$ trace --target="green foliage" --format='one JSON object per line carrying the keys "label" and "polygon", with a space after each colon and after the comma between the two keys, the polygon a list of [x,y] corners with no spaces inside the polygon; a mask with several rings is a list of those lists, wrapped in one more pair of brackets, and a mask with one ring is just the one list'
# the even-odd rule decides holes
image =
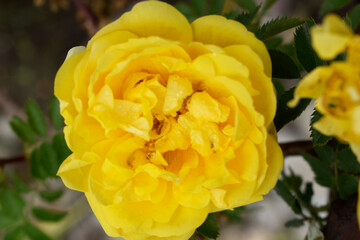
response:
{"label": "green foliage", "polygon": [[25,234],[22,228],[22,227],[18,226],[20,227],[17,227],[13,229],[12,230],[7,232],[4,237],[4,240],[23,240],[25,236]]}
{"label": "green foliage", "polygon": [[30,168],[32,176],[39,179],[44,180],[47,176],[46,172],[42,164],[41,163],[41,154],[40,149],[34,149],[32,153],[30,159]]}
{"label": "green foliage", "polygon": [[46,235],[39,229],[28,222],[26,222],[23,226],[23,230],[30,239],[31,240],[51,240],[51,238],[50,238]]}
{"label": "green foliage", "polygon": [[60,165],[59,164],[58,157],[56,152],[53,146],[49,143],[45,142],[40,147],[40,162],[48,177],[55,177],[58,169]]}
{"label": "green foliage", "polygon": [[352,0],[325,0],[321,6],[320,11],[320,15],[325,15],[325,14],[342,8],[349,4]]}
{"label": "green foliage", "polygon": [[322,146],[326,144],[327,144],[328,141],[332,139],[332,136],[326,136],[322,134],[314,128],[313,127],[312,125],[319,120],[322,116],[321,112],[320,114],[315,108],[314,111],[311,116],[311,125],[310,129],[311,135],[310,135],[313,141],[315,147],[316,146]]}
{"label": "green foliage", "polygon": [[269,49],[276,49],[281,46],[283,39],[279,37],[275,37],[271,38],[265,41],[264,42],[268,50]]}
{"label": "green foliage", "polygon": [[356,157],[353,153],[349,148],[345,148],[339,152],[337,156],[338,160],[338,162],[337,166],[339,170],[345,171],[351,173],[357,174],[360,173],[360,165]]}
{"label": "green foliage", "polygon": [[314,149],[316,153],[320,158],[320,159],[328,165],[330,166],[332,163],[336,153],[335,152],[333,148],[327,145],[323,145],[325,146],[318,147],[314,147]]}
{"label": "green foliage", "polygon": [[302,154],[304,158],[309,164],[315,175],[315,181],[319,184],[325,187],[332,187],[333,181],[333,174],[327,163],[309,154],[305,153]]}
{"label": "green foliage", "polygon": [[296,54],[299,61],[303,67],[307,72],[309,72],[319,65],[322,65],[322,62],[317,55],[313,49],[311,43],[311,39],[309,31],[310,27],[311,27],[315,24],[314,20],[310,19],[309,19],[301,26],[297,28],[294,37],[295,46],[296,50]]}
{"label": "green foliage", "polygon": [[3,215],[13,219],[18,219],[22,217],[23,215],[23,211],[26,204],[25,202],[18,193],[12,190],[6,188],[1,190],[0,194],[0,198],[1,212]]}
{"label": "green foliage", "polygon": [[25,184],[16,171],[14,171],[13,176],[13,180],[12,182],[15,188],[18,192],[24,193],[28,193],[30,191],[27,185]]}
{"label": "green foliage", "polygon": [[196,18],[196,16],[193,9],[188,5],[184,3],[180,3],[182,2],[175,4],[174,7],[176,7],[188,20],[190,22],[194,21]]}
{"label": "green foliage", "polygon": [[300,76],[299,70],[293,60],[289,56],[282,52],[277,50],[269,50],[270,58],[271,56],[272,66],[272,74],[273,78],[288,79],[299,78]]}
{"label": "green foliage", "polygon": [[60,107],[58,99],[56,97],[52,97],[51,101],[50,102],[50,108],[49,113],[50,119],[53,125],[56,130],[61,130],[61,129],[63,126],[63,119],[61,115],[60,114]]}
{"label": "green foliage", "polygon": [[244,213],[245,207],[238,207],[231,210],[227,210],[223,211],[230,220],[239,222],[242,221],[241,213],[242,215],[243,211]]}
{"label": "green foliage", "polygon": [[260,8],[260,6],[255,7],[257,8],[252,9],[254,10],[248,12],[244,12],[239,15],[235,18],[235,20],[241,23],[246,26],[247,26],[251,23],[258,12]]}
{"label": "green foliage", "polygon": [[39,194],[40,197],[44,200],[48,202],[53,202],[57,200],[63,195],[64,191],[62,190],[56,190],[54,191],[41,191]]}
{"label": "green foliage", "polygon": [[358,178],[349,174],[343,173],[341,174],[339,174],[338,179],[339,194],[341,199],[347,199],[356,193],[358,189]]}
{"label": "green foliage", "polygon": [[284,31],[295,27],[300,25],[304,23],[304,20],[298,19],[299,18],[283,17],[279,17],[269,21],[260,27],[260,29],[255,33],[257,38],[261,40],[265,40]]}
{"label": "green foliage", "polygon": [[198,16],[203,16],[205,13],[207,5],[206,0],[190,0],[191,5],[193,8],[195,12]]}
{"label": "green foliage", "polygon": [[59,167],[60,165],[71,153],[71,152],[67,145],[65,141],[64,135],[63,133],[59,133],[55,135],[54,136],[52,142],[52,146],[55,151],[56,151],[58,157],[57,159]]}
{"label": "green foliage", "polygon": [[225,1],[226,0],[210,0],[209,9],[208,14],[221,14],[224,7]]}
{"label": "green foliage", "polygon": [[38,219],[44,221],[52,222],[56,222],[61,220],[66,216],[66,212],[61,211],[57,211],[34,207],[32,210],[33,215]]}
{"label": "green foliage", "polygon": [[312,197],[314,193],[313,190],[313,184],[310,182],[308,182],[307,184],[306,182],[305,189],[302,200],[306,203],[310,204],[311,202]]}
{"label": "green foliage", "polygon": [[276,115],[274,119],[274,123],[276,127],[277,132],[278,131],[284,126],[288,123],[296,119],[306,108],[309,104],[310,103],[310,99],[302,99],[299,103],[295,108],[288,108],[287,104],[293,97],[294,92],[295,88],[291,88],[291,89],[282,94],[278,99],[277,106],[277,110]]}
{"label": "green foliage", "polygon": [[26,142],[33,143],[37,140],[36,139],[35,134],[30,126],[17,116],[14,116],[10,122],[10,125],[12,129],[16,134],[19,138]]}
{"label": "green foliage", "polygon": [[249,11],[253,11],[257,6],[257,5],[254,0],[235,0],[235,1],[238,5],[244,9]]}
{"label": "green foliage", "polygon": [[285,224],[286,227],[299,227],[303,225],[305,220],[303,219],[294,219],[287,221]]}
{"label": "green foliage", "polygon": [[348,15],[351,20],[351,25],[353,30],[355,30],[359,27],[360,23],[360,4],[358,4],[353,8],[352,8]]}
{"label": "green foliage", "polygon": [[210,239],[217,239],[217,238],[219,234],[219,228],[215,217],[211,212],[207,217],[205,221],[196,231],[198,232],[205,237],[209,238]]}
{"label": "green foliage", "polygon": [[29,123],[35,133],[39,134],[41,136],[46,136],[47,130],[46,121],[45,123],[45,118],[41,110],[34,100],[31,99],[27,101],[25,108]]}
{"label": "green foliage", "polygon": [[279,180],[276,185],[275,189],[278,194],[290,207],[296,214],[300,214],[302,211],[301,207],[298,201],[292,194],[287,184],[285,184],[283,180]]}

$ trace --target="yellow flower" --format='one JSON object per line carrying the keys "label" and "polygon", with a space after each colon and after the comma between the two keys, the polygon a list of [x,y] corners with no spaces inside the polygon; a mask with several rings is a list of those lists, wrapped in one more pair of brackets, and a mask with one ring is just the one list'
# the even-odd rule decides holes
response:
{"label": "yellow flower", "polygon": [[86,47],[77,47],[72,49],[57,74],[55,82],[55,95],[59,98],[66,125],[64,131],[68,145],[73,152],[62,164],[58,173],[67,187],[84,192],[94,212],[107,234],[111,236],[121,236],[128,239],[188,239],[204,221],[208,213],[229,209],[261,200],[276,183],[282,167],[282,154],[276,140],[272,122],[275,114],[276,100],[271,78],[271,62],[264,44],[260,41],[241,24],[220,16],[208,16],[200,18],[189,24],[184,16],[170,5],[159,1],[147,1],[136,4],[132,10],[102,29],[91,39]]}
{"label": "yellow flower", "polygon": [[336,136],[337,138],[350,144],[352,150],[360,162],[360,65],[358,64],[360,59],[360,36],[353,34],[350,28],[343,22],[341,18],[335,15],[329,15],[324,18],[323,24],[316,26],[311,29],[312,43],[315,51],[322,59],[327,60],[335,58],[337,55],[345,51],[347,56],[345,61],[334,61],[328,66],[322,66],[318,67],[307,75],[299,84],[295,90],[294,99],[289,102],[289,106],[295,106],[301,98],[311,98],[316,99],[316,109],[324,116],[312,126],[325,135]]}

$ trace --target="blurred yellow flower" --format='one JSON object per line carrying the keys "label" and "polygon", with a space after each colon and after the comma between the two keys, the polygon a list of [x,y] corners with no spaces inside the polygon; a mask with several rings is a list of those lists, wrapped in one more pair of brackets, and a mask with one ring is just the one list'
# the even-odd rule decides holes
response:
{"label": "blurred yellow flower", "polygon": [[312,126],[322,133],[329,136],[335,136],[340,140],[348,142],[360,162],[360,67],[359,63],[360,57],[360,36],[353,34],[351,29],[337,16],[332,14],[326,16],[322,25],[315,26],[311,29],[312,43],[315,51],[322,59],[327,60],[333,59],[342,52],[346,53],[346,61],[334,61],[328,66],[319,66],[302,79],[295,91],[293,100],[289,102],[289,106],[295,106],[301,98],[311,98],[316,99],[316,109],[324,116]]}
{"label": "blurred yellow flower", "polygon": [[229,209],[261,200],[276,183],[283,165],[282,153],[277,143],[272,124],[275,113],[276,99],[271,79],[271,64],[269,55],[264,45],[240,23],[217,16],[202,17],[189,24],[185,17],[172,6],[160,1],[145,1],[135,5],[132,10],[102,29],[91,39],[86,47],[77,47],[72,49],[57,74],[55,82],[55,95],[59,98],[66,125],[64,129],[67,143],[73,152],[60,167],[58,174],[68,188],[84,192],[94,212],[107,234],[111,236],[121,236],[128,239],[188,239],[204,221],[208,213]]}

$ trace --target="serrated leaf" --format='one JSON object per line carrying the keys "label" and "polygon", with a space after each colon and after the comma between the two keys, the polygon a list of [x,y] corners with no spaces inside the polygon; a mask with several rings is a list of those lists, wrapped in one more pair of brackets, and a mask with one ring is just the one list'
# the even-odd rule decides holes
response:
{"label": "serrated leaf", "polygon": [[199,16],[203,16],[205,14],[206,8],[206,0],[190,0],[191,6],[192,6],[194,10],[198,17]]}
{"label": "serrated leaf", "polygon": [[359,27],[360,23],[360,4],[358,4],[353,8],[352,8],[348,15],[351,20],[351,25],[353,30],[355,30]]}
{"label": "serrated leaf", "polygon": [[290,207],[296,214],[300,214],[302,212],[301,207],[298,201],[292,194],[288,187],[284,182],[283,180],[279,180],[276,185],[275,189],[278,194]]}
{"label": "serrated leaf", "polygon": [[2,240],[23,240],[25,235],[23,230],[21,226],[17,227],[9,231],[4,235],[4,239]]}
{"label": "serrated leaf", "polygon": [[15,219],[6,215],[4,212],[0,211],[0,229],[2,228],[6,228],[11,226],[17,223],[17,219]]}
{"label": "serrated leaf", "polygon": [[309,31],[309,30],[315,23],[313,19],[308,19],[302,26],[297,28],[294,35],[294,41],[296,50],[296,54],[299,61],[303,67],[307,72],[311,71],[316,67],[323,64],[323,63],[319,58],[315,52],[312,47],[311,41],[311,37]]}
{"label": "serrated leaf", "polygon": [[325,0],[321,6],[320,11],[320,15],[325,15],[325,14],[342,8],[349,4],[352,0]]}
{"label": "serrated leaf", "polygon": [[304,23],[304,20],[298,19],[299,18],[283,17],[278,17],[278,18],[270,20],[259,28],[255,35],[261,40],[265,40],[284,31],[285,31],[300,25]]}
{"label": "serrated leaf", "polygon": [[273,82],[276,92],[277,100],[281,99],[280,98],[285,92],[286,91],[282,83],[278,80],[273,80]]}
{"label": "serrated leaf", "polygon": [[313,186],[312,182],[307,182],[305,186],[305,190],[303,194],[303,198],[301,199],[307,203],[311,203],[311,200],[314,193],[313,190]]}
{"label": "serrated leaf", "polygon": [[304,224],[304,220],[302,219],[293,219],[291,220],[290,220],[285,223],[285,227],[299,227],[303,225]]}
{"label": "serrated leaf", "polygon": [[257,6],[255,9],[249,12],[244,12],[239,15],[235,18],[235,20],[241,23],[246,26],[248,26],[252,21],[258,12],[260,7],[261,6]]}
{"label": "serrated leaf", "polygon": [[309,164],[315,175],[315,179],[317,183],[323,186],[327,187],[331,187],[333,182],[333,175],[328,165],[319,159],[309,154],[305,153],[301,154],[304,158]]}
{"label": "serrated leaf", "polygon": [[241,213],[245,210],[245,207],[238,207],[231,210],[225,210],[223,211],[229,219],[235,221],[239,222],[242,221]]}
{"label": "serrated leaf", "polygon": [[35,134],[30,126],[17,116],[14,116],[10,122],[10,125],[12,129],[16,134],[19,138],[26,142],[33,143],[34,143],[36,139]]}
{"label": "serrated leaf", "polygon": [[28,187],[20,177],[16,171],[14,171],[13,176],[13,180],[12,182],[15,188],[20,192],[25,193],[27,193],[31,190]]}
{"label": "serrated leaf", "polygon": [[34,131],[36,133],[42,136],[46,136],[47,130],[47,128],[45,120],[43,113],[39,107],[34,100],[30,99],[31,100],[28,100],[25,106],[25,108],[28,119],[30,125]]}
{"label": "serrated leaf", "polygon": [[14,219],[19,219],[24,216],[23,215],[23,210],[26,204],[24,200],[22,199],[20,195],[12,190],[6,188],[0,191],[0,201],[2,212],[7,216]]}
{"label": "serrated leaf", "polygon": [[47,176],[47,174],[41,162],[40,157],[40,149],[37,148],[36,150],[35,148],[31,154],[30,161],[30,168],[32,176],[39,179],[44,180]]}
{"label": "serrated leaf", "polygon": [[32,210],[33,215],[38,219],[41,220],[51,222],[56,222],[61,220],[66,216],[66,212],[61,211],[57,211],[34,207]]}
{"label": "serrated leaf", "polygon": [[334,150],[329,146],[327,145],[323,145],[325,146],[318,147],[314,147],[314,149],[316,153],[320,158],[322,160],[329,165],[332,164],[334,157],[335,159],[335,154],[336,154]]}
{"label": "serrated leaf", "polygon": [[56,97],[52,97],[51,101],[50,102],[50,107],[49,111],[50,119],[53,125],[56,130],[60,130],[63,126],[63,118],[60,113],[60,107],[58,99]]}
{"label": "serrated leaf", "polygon": [[326,144],[327,144],[328,141],[332,139],[332,136],[326,136],[322,134],[314,128],[313,129],[312,125],[319,120],[322,116],[321,112],[320,114],[315,108],[314,111],[311,116],[311,123],[310,132],[311,132],[310,136],[311,136],[315,147],[316,146],[322,146]]}
{"label": "serrated leaf", "polygon": [[53,138],[52,144],[57,154],[58,158],[58,165],[60,166],[61,163],[72,153],[70,149],[68,147],[65,140],[63,132],[58,134],[56,134]]}
{"label": "serrated leaf", "polygon": [[246,10],[250,11],[254,10],[257,6],[257,5],[254,0],[235,0],[236,3],[241,7]]}
{"label": "serrated leaf", "polygon": [[357,160],[356,156],[354,154],[350,149],[351,148],[345,148],[339,152],[337,156],[338,160],[339,161],[337,166],[340,170],[352,173],[360,173],[360,164]]}
{"label": "serrated leaf", "polygon": [[282,52],[277,50],[272,50],[272,48],[269,52],[271,58],[272,66],[272,78],[289,79],[300,78],[300,73],[296,65],[293,60],[289,56]]}
{"label": "serrated leaf", "polygon": [[43,168],[49,177],[56,177],[56,174],[60,165],[60,164],[57,153],[52,144],[46,142],[41,145],[39,150],[40,158],[40,162],[43,167]]}
{"label": "serrated leaf", "polygon": [[210,2],[208,14],[216,14],[221,15],[223,8],[224,8],[225,0],[211,0]]}
{"label": "serrated leaf", "polygon": [[28,222],[24,224],[23,229],[23,230],[30,239],[31,240],[50,240],[52,239],[45,234],[39,229]]}
{"label": "serrated leaf", "polygon": [[283,39],[279,37],[274,37],[265,41],[264,42],[266,46],[267,49],[277,49],[282,43]]}
{"label": "serrated leaf", "polygon": [[43,191],[39,193],[40,197],[45,200],[49,202],[52,202],[57,200],[63,195],[64,191],[62,190],[58,190],[56,191]]}
{"label": "serrated leaf", "polygon": [[216,218],[215,217],[211,212],[207,217],[205,221],[201,226],[197,228],[197,232],[198,232],[205,237],[212,239],[217,239],[217,238],[219,234],[219,229]]}
{"label": "serrated leaf", "polygon": [[277,110],[276,115],[274,119],[274,123],[276,127],[277,132],[278,131],[284,126],[288,123],[294,120],[304,111],[311,101],[310,99],[304,99],[300,100],[299,104],[294,108],[288,108],[287,104],[293,97],[294,92],[295,88],[291,88],[291,89],[285,92],[279,99],[277,103]]}
{"label": "serrated leaf", "polygon": [[343,173],[338,175],[338,179],[339,193],[341,199],[345,200],[347,199],[356,193],[358,189],[358,179],[354,176],[353,176],[349,174]]}

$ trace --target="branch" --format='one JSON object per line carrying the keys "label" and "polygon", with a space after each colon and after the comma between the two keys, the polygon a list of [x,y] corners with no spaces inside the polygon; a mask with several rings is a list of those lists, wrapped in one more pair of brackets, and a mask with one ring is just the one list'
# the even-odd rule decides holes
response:
{"label": "branch", "polygon": [[14,157],[9,158],[5,158],[5,159],[0,158],[0,167],[2,167],[8,164],[12,164],[21,162],[25,161],[25,156],[23,155]]}
{"label": "branch", "polygon": [[314,153],[312,141],[308,140],[304,140],[306,141],[297,141],[285,143],[281,143],[280,146],[283,152],[284,157],[292,156],[296,156],[299,155],[304,152],[309,152],[307,153],[313,154]]}
{"label": "branch", "polygon": [[97,18],[96,17],[89,7],[85,4],[83,0],[72,0],[74,3],[79,12],[81,13],[83,17],[85,22],[85,26],[87,29],[90,35],[94,35],[97,31],[99,27],[98,24]]}

